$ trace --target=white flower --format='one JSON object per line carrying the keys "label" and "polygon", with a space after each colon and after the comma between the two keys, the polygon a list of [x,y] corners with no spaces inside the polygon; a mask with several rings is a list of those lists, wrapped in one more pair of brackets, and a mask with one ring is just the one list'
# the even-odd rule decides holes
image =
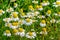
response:
{"label": "white flower", "polygon": [[9,8],[5,11],[9,13],[14,11],[13,8],[9,7],[11,8]]}
{"label": "white flower", "polygon": [[45,27],[46,25],[46,24],[45,20],[42,20],[40,24],[41,27]]}
{"label": "white flower", "polygon": [[40,5],[38,9],[38,10],[42,11],[43,9],[44,8]]}
{"label": "white flower", "polygon": [[41,3],[43,5],[41,6],[46,6],[50,4],[49,2],[45,2],[45,1]]}
{"label": "white flower", "polygon": [[3,21],[8,23],[13,19],[10,18],[4,18]]}
{"label": "white flower", "polygon": [[29,26],[30,25],[32,24],[32,19],[27,18],[27,20],[26,18],[23,22],[24,24]]}
{"label": "white flower", "polygon": [[60,12],[56,13],[54,15],[56,16],[60,16]]}
{"label": "white flower", "polygon": [[37,16],[37,18],[45,18],[45,16],[44,15],[41,15]]}
{"label": "white flower", "polygon": [[20,14],[21,18],[23,18],[28,17],[24,14],[26,13],[22,13]]}
{"label": "white flower", "polygon": [[27,15],[27,17],[32,18],[34,17],[34,13],[32,12],[28,12]]}
{"label": "white flower", "polygon": [[48,16],[52,15],[51,14],[51,10],[48,10],[46,14]]}
{"label": "white flower", "polygon": [[17,29],[13,29],[14,36],[15,35],[19,35],[19,33]]}
{"label": "white flower", "polygon": [[33,2],[31,3],[38,4],[38,1],[31,1]]}
{"label": "white flower", "polygon": [[60,1],[58,0],[57,1],[53,3],[53,6],[57,7],[60,6]]}
{"label": "white flower", "polygon": [[14,8],[15,8],[19,5],[17,3],[14,3]]}
{"label": "white flower", "polygon": [[19,27],[19,23],[17,22],[13,22],[12,24],[11,22],[10,28],[15,29]]}
{"label": "white flower", "polygon": [[0,15],[4,14],[5,13],[1,8],[0,11]]}
{"label": "white flower", "polygon": [[11,35],[10,31],[8,30],[7,29],[4,33],[5,36],[10,37]]}
{"label": "white flower", "polygon": [[12,20],[17,21],[19,20],[18,16],[18,12],[12,12],[11,14],[12,18],[11,16]]}
{"label": "white flower", "polygon": [[34,16],[36,16],[40,14],[38,11],[35,11],[34,14]]}
{"label": "white flower", "polygon": [[19,34],[21,37],[25,36],[25,30],[23,28],[19,28]]}
{"label": "white flower", "polygon": [[55,23],[56,21],[57,20],[53,19],[49,21],[52,23]]}
{"label": "white flower", "polygon": [[31,39],[36,37],[36,33],[34,32],[28,32],[26,35],[26,37]]}

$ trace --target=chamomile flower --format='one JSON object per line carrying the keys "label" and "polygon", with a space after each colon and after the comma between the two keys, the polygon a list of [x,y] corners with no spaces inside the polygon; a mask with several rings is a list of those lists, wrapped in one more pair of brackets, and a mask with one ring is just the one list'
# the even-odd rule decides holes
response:
{"label": "chamomile flower", "polygon": [[34,17],[34,13],[32,12],[28,12],[26,16],[29,18],[33,18]]}
{"label": "chamomile flower", "polygon": [[42,27],[45,27],[46,25],[46,21],[44,20],[43,19],[40,23],[41,28]]}
{"label": "chamomile flower", "polygon": [[25,36],[25,30],[22,28],[17,29],[19,30],[19,34],[21,37]]}
{"label": "chamomile flower", "polygon": [[36,17],[40,19],[41,18],[45,18],[45,16],[44,15],[40,15]]}
{"label": "chamomile flower", "polygon": [[17,29],[13,29],[14,36],[15,35],[19,35],[19,31]]}
{"label": "chamomile flower", "polygon": [[34,11],[34,9],[32,5],[30,5],[29,8],[29,10]]}
{"label": "chamomile flower", "polygon": [[57,21],[55,19],[51,19],[50,21],[51,23],[55,23]]}
{"label": "chamomile flower", "polygon": [[19,5],[17,3],[14,3],[14,8],[15,8]]}
{"label": "chamomile flower", "polygon": [[4,18],[3,21],[8,23],[13,19],[10,18]]}
{"label": "chamomile flower", "polygon": [[43,9],[42,5],[40,5],[38,9],[38,10],[42,11]]}
{"label": "chamomile flower", "polygon": [[26,37],[32,39],[36,37],[36,33],[34,32],[28,32],[26,35]]}
{"label": "chamomile flower", "polygon": [[44,35],[42,34],[47,35],[48,33],[46,29],[47,28],[42,28],[42,32],[41,30],[40,34]]}
{"label": "chamomile flower", "polygon": [[27,19],[24,20],[24,24],[29,26],[30,25],[32,24],[32,19],[27,18]]}
{"label": "chamomile flower", "polygon": [[57,7],[60,6],[60,0],[57,0],[57,1],[53,3],[53,6]]}
{"label": "chamomile flower", "polygon": [[34,1],[36,0],[32,1],[32,3],[37,4],[38,4],[38,1]]}
{"label": "chamomile flower", "polygon": [[12,20],[17,21],[19,20],[18,16],[18,12],[13,12],[11,13],[12,19]]}
{"label": "chamomile flower", "polygon": [[7,27],[10,27],[11,23],[5,23],[6,28]]}
{"label": "chamomile flower", "polygon": [[60,16],[60,12],[56,13],[54,15],[56,16]]}
{"label": "chamomile flower", "polygon": [[47,0],[47,2],[44,1],[40,4],[43,6],[48,6],[50,4]]}
{"label": "chamomile flower", "polygon": [[12,22],[10,26],[10,28],[15,29],[19,27],[19,23],[17,22]]}
{"label": "chamomile flower", "polygon": [[20,15],[22,19],[23,18],[27,17],[25,13],[21,13]]}
{"label": "chamomile flower", "polygon": [[34,14],[34,16],[36,16],[40,14],[38,11],[35,11]]}
{"label": "chamomile flower", "polygon": [[52,15],[51,14],[51,10],[48,10],[46,14],[48,16]]}
{"label": "chamomile flower", "polygon": [[0,15],[4,14],[5,13],[1,8],[0,11]]}
{"label": "chamomile flower", "polygon": [[5,11],[9,13],[14,11],[15,10],[11,7],[7,9],[7,10]]}
{"label": "chamomile flower", "polygon": [[4,33],[5,36],[10,37],[11,35],[10,30],[6,30]]}

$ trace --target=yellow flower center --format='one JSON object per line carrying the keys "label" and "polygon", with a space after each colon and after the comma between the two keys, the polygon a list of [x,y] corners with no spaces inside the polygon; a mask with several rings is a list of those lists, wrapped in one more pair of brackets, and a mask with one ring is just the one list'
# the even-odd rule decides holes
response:
{"label": "yellow flower center", "polygon": [[43,24],[47,22],[44,20],[41,21]]}
{"label": "yellow flower center", "polygon": [[24,29],[23,28],[19,28],[19,32],[23,32]]}
{"label": "yellow flower center", "polygon": [[1,14],[3,10],[0,10],[0,12]]}
{"label": "yellow flower center", "polygon": [[27,17],[26,22],[29,22],[32,21],[28,18]]}
{"label": "yellow flower center", "polygon": [[46,28],[42,28],[43,31],[46,32]]}
{"label": "yellow flower center", "polygon": [[23,13],[20,15],[25,16],[25,14]]}
{"label": "yellow flower center", "polygon": [[56,2],[57,5],[60,5],[60,2]]}
{"label": "yellow flower center", "polygon": [[29,8],[33,8],[32,4],[31,6],[30,4]]}
{"label": "yellow flower center", "polygon": [[47,13],[50,14],[51,14],[51,10],[48,10]]}
{"label": "yellow flower center", "polygon": [[32,36],[33,34],[33,32],[29,32],[29,36]]}
{"label": "yellow flower center", "polygon": [[18,22],[13,22],[12,24],[13,26],[17,26],[18,24]]}
{"label": "yellow flower center", "polygon": [[6,34],[10,33],[10,31],[8,30],[6,30]]}
{"label": "yellow flower center", "polygon": [[37,5],[36,7],[38,10],[39,6],[39,5]]}
{"label": "yellow flower center", "polygon": [[16,33],[19,31],[16,29],[14,29],[13,32]]}
{"label": "yellow flower center", "polygon": [[13,17],[15,18],[19,17],[18,16],[16,12],[13,12]]}
{"label": "yellow flower center", "polygon": [[41,4],[39,7],[40,8],[42,8]]}

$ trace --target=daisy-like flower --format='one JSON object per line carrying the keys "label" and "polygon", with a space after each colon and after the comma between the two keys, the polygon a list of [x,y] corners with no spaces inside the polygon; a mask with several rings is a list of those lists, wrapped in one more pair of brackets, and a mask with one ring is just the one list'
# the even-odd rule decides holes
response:
{"label": "daisy-like flower", "polygon": [[0,15],[4,14],[5,13],[1,8],[0,11]]}
{"label": "daisy-like flower", "polygon": [[19,34],[21,37],[25,36],[25,30],[22,28],[17,29],[19,30]]}
{"label": "daisy-like flower", "polygon": [[5,36],[10,37],[11,35],[10,30],[6,30],[4,33]]}
{"label": "daisy-like flower", "polygon": [[17,0],[10,0],[10,2],[15,2]]}
{"label": "daisy-like flower", "polygon": [[46,6],[50,4],[47,0],[47,2],[45,1],[44,0],[41,4],[42,6]]}
{"label": "daisy-like flower", "polygon": [[17,22],[12,22],[10,26],[10,28],[15,29],[19,27],[19,23]]}
{"label": "daisy-like flower", "polygon": [[31,39],[36,37],[36,33],[34,32],[28,32],[26,35],[26,37]]}
{"label": "daisy-like flower", "polygon": [[38,4],[38,1],[33,0],[32,3],[37,4]]}
{"label": "daisy-like flower", "polygon": [[56,16],[60,16],[60,12],[56,13],[54,15]]}
{"label": "daisy-like flower", "polygon": [[17,29],[13,29],[14,36],[15,35],[19,35],[19,31]]}
{"label": "daisy-like flower", "polygon": [[45,18],[45,16],[44,15],[41,15],[37,16],[37,18]]}
{"label": "daisy-like flower", "polygon": [[40,34],[45,35],[47,35],[48,34],[46,28],[42,28],[42,32],[41,30]]}
{"label": "daisy-like flower", "polygon": [[60,6],[60,0],[57,0],[57,1],[53,3],[53,6],[57,7]]}
{"label": "daisy-like flower", "polygon": [[15,10],[11,7],[7,9],[7,10],[5,11],[9,13],[14,11]]}
{"label": "daisy-like flower", "polygon": [[13,19],[10,18],[4,18],[3,21],[8,23]]}
{"label": "daisy-like flower", "polygon": [[32,12],[28,12],[26,16],[29,18],[33,18],[34,17],[34,13]]}
{"label": "daisy-like flower", "polygon": [[23,23],[26,25],[31,25],[32,23],[32,19],[26,18],[28,19],[25,19]]}
{"label": "daisy-like flower", "polygon": [[43,10],[43,9],[42,5],[40,5],[38,10],[41,10],[39,11]]}
{"label": "daisy-like flower", "polygon": [[24,14],[26,13],[22,13],[19,15],[23,18],[28,17]]}
{"label": "daisy-like flower", "polygon": [[44,10],[43,9],[42,5],[38,5],[37,4],[36,9],[42,11],[40,10]]}
{"label": "daisy-like flower", "polygon": [[14,3],[14,8],[15,8],[19,5],[17,3]]}
{"label": "daisy-like flower", "polygon": [[30,5],[29,8],[29,10],[34,11],[34,9],[32,5]]}
{"label": "daisy-like flower", "polygon": [[11,13],[12,17],[12,20],[17,21],[19,20],[18,16],[18,12],[13,12]]}
{"label": "daisy-like flower", "polygon": [[46,25],[46,21],[44,20],[43,19],[40,23],[41,28],[42,27],[45,27]]}
{"label": "daisy-like flower", "polygon": [[53,19],[49,21],[52,23],[55,23],[56,21],[57,20]]}
{"label": "daisy-like flower", "polygon": [[46,14],[48,16],[52,15],[51,14],[51,10],[48,10]]}
{"label": "daisy-like flower", "polygon": [[11,23],[5,23],[6,28],[7,27],[10,27]]}
{"label": "daisy-like flower", "polygon": [[36,16],[40,14],[38,11],[35,11],[33,15]]}

